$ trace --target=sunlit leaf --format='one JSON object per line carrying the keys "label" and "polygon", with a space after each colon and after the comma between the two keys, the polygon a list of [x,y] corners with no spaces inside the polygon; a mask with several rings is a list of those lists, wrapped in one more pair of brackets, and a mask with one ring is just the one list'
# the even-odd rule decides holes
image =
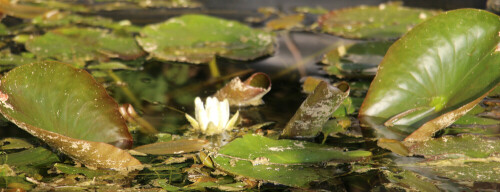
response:
{"label": "sunlit leaf", "polygon": [[251,161],[254,165],[261,164],[267,165],[272,164],[293,164],[316,163],[328,161],[354,161],[363,159],[371,156],[371,152],[367,151],[345,151],[339,148],[335,148],[323,145],[303,141],[287,140],[276,140],[257,135],[252,135],[248,134],[243,136],[243,138],[239,138],[224,146],[218,151],[219,155],[232,158],[243,159],[247,161]]}
{"label": "sunlit leaf", "polygon": [[207,63],[213,59],[216,55],[237,60],[249,60],[273,53],[274,48],[272,43],[273,41],[271,34],[261,31],[253,29],[240,23],[203,15],[186,15],[178,17],[172,18],[162,23],[145,26],[141,31],[141,36],[136,38],[144,50],[150,53],[152,57],[162,60],[171,61],[178,61],[194,63]]}
{"label": "sunlit leaf", "polygon": [[488,158],[461,158],[441,160],[428,161],[423,163],[418,164],[418,166],[424,166],[429,167],[433,170],[432,173],[437,175],[455,180],[464,181],[468,181],[491,182],[496,183],[500,182],[500,173],[497,168],[500,166],[500,162],[497,157],[490,157]]}
{"label": "sunlit leaf", "polygon": [[320,24],[322,31],[333,34],[349,38],[374,39],[393,39],[399,37],[408,31],[414,26],[438,13],[437,11],[413,8],[404,7],[399,3],[389,3],[385,4],[381,4],[378,6],[366,6],[362,5],[357,7],[334,10],[326,14],[319,18],[318,23]]}
{"label": "sunlit leaf", "polygon": [[427,158],[434,158],[455,157],[459,156],[466,157],[483,158],[491,156],[491,155],[500,153],[500,139],[493,137],[486,137],[474,135],[465,134],[458,136],[445,136],[438,138],[425,141],[407,142],[403,142],[408,148],[411,154],[423,156]]}
{"label": "sunlit leaf", "polygon": [[118,105],[94,79],[85,71],[76,69],[66,64],[55,62],[41,62],[18,67],[8,72],[1,80],[0,90],[2,98],[0,108],[0,112],[8,119],[24,130],[39,138],[51,146],[71,157],[76,161],[92,167],[120,169],[140,165],[140,162],[124,151],[110,144],[126,148],[131,146],[132,140],[125,123],[118,110]]}
{"label": "sunlit leaf", "polygon": [[301,25],[301,23],[304,19],[304,14],[296,14],[292,15],[289,15],[277,18],[266,23],[266,28],[270,29],[271,30],[276,30],[291,29],[300,25]]}
{"label": "sunlit leaf", "polygon": [[335,175],[331,174],[336,170],[333,168],[308,167],[292,165],[263,164],[253,165],[250,161],[228,158],[230,157],[217,156],[213,159],[218,168],[233,174],[271,182],[290,186],[306,188],[313,182],[319,182],[331,179]]}
{"label": "sunlit leaf", "polygon": [[406,35],[392,45],[380,66],[376,76],[372,83],[359,113],[360,120],[365,124],[375,128],[380,136],[395,139],[401,139],[410,134],[405,140],[423,140],[428,139],[438,130],[448,126],[471,109],[500,82],[500,55],[498,49],[500,25],[500,21],[498,16],[485,11],[470,9],[461,9],[447,12],[434,17],[419,25]]}

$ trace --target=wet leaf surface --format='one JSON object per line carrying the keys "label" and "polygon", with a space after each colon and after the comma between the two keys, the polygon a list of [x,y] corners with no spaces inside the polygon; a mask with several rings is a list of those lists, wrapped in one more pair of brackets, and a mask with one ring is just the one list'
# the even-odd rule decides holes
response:
{"label": "wet leaf surface", "polygon": [[131,166],[141,165],[139,161],[130,156],[127,152],[106,143],[111,143],[117,146],[126,148],[131,146],[132,140],[125,123],[118,111],[117,104],[95,80],[85,71],[76,69],[66,64],[55,62],[42,62],[22,66],[10,71],[1,80],[0,90],[4,98],[0,107],[0,112],[8,119],[24,130],[37,137],[53,147],[70,156],[76,160],[90,166],[121,169]]}
{"label": "wet leaf surface", "polygon": [[474,135],[465,134],[458,136],[444,136],[439,138],[433,139],[423,142],[403,142],[408,148],[411,154],[417,155],[421,155],[427,158],[440,158],[461,157],[461,156],[477,158],[485,158],[491,156],[500,152],[500,140],[495,137],[486,137]]}
{"label": "wet leaf surface", "polygon": [[126,60],[133,60],[145,54],[130,35],[122,35],[96,28],[68,27],[66,28],[60,28],[52,30],[41,36],[38,36],[31,39],[26,43],[26,48],[40,59],[44,59],[50,58],[65,62],[74,63],[81,67],[85,64],[84,61],[95,60],[106,60],[109,58],[118,58]]}
{"label": "wet leaf surface", "polygon": [[347,8],[338,10],[334,10],[322,16],[318,21],[323,32],[329,33],[347,38],[366,39],[394,39],[400,37],[416,25],[426,19],[436,15],[438,11],[429,10],[405,7],[401,6],[400,3],[388,3],[386,4],[381,4],[378,6],[364,6],[364,5],[352,8]]}
{"label": "wet leaf surface", "polygon": [[[495,50],[499,41],[500,22],[497,16],[484,11],[468,9],[462,9],[448,12],[432,18],[414,28],[411,32],[392,45],[379,68],[377,75],[371,85],[359,114],[362,122],[377,129],[379,136],[396,139],[401,139],[412,133],[406,140],[424,140],[429,138],[438,130],[448,126],[473,107],[492,89],[500,82],[500,69],[498,65],[500,54]],[[427,29],[441,29],[431,32]],[[465,42],[459,40],[464,38],[469,40]],[[456,23],[462,23],[458,29]],[[480,36],[477,31],[481,31]]]}
{"label": "wet leaf surface", "polygon": [[145,26],[141,31],[141,36],[137,37],[137,40],[144,50],[150,53],[153,58],[168,61],[177,61],[195,63],[207,63],[217,55],[223,57],[238,60],[249,60],[273,53],[273,39],[272,34],[250,28],[240,23],[203,15],[186,15],[172,18],[162,23]]}
{"label": "wet leaf surface", "polygon": [[260,164],[268,165],[273,164],[295,164],[316,163],[328,161],[338,161],[342,162],[347,161],[354,161],[363,159],[371,156],[371,152],[359,150],[360,151],[347,151],[347,152],[340,148],[334,148],[314,143],[292,140],[275,140],[256,135],[247,135],[249,134],[243,136],[243,138],[239,138],[221,148],[218,152],[220,156],[243,160],[250,161],[255,165]]}

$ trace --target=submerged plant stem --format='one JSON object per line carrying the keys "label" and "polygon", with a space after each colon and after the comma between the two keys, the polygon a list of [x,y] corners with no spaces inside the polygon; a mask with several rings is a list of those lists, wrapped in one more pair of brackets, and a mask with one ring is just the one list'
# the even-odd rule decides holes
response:
{"label": "submerged plant stem", "polygon": [[131,100],[132,104],[140,110],[142,110],[142,106],[141,104],[137,98],[131,91],[128,87],[128,85],[122,86],[121,83],[124,82],[121,78],[116,75],[112,70],[108,70],[108,73],[115,83],[119,85],[120,88],[128,98],[129,99]]}

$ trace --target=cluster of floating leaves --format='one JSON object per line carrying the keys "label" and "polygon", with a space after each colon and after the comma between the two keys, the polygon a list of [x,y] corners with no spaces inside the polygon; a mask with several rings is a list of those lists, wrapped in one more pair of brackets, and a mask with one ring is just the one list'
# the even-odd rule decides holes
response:
{"label": "cluster of floating leaves", "polygon": [[[393,3],[328,11],[320,7],[297,7],[292,14],[285,14],[273,8],[261,8],[262,17],[246,20],[254,23],[265,22],[265,29],[256,29],[242,23],[206,15],[192,14],[177,16],[156,24],[137,26],[127,20],[117,21],[98,16],[85,16],[74,13],[92,13],[96,11],[141,8],[201,7],[199,3],[187,0],[102,2],[92,6],[54,1],[28,1],[13,3],[0,0],[0,10],[11,17],[25,18],[24,22],[17,26],[0,25],[0,35],[6,40],[1,43],[0,67],[5,72],[0,85],[0,112],[4,117],[0,134],[19,128],[34,136],[0,138],[0,188],[44,191],[49,190],[164,190],[170,191],[205,190],[240,191],[255,188],[278,190],[293,188],[338,190],[359,189],[437,191],[445,189],[463,190],[478,182],[498,183],[498,161],[499,141],[495,136],[499,129],[499,59],[498,48],[500,24],[497,16],[480,10],[457,10],[436,16],[440,11],[409,8]],[[217,61],[223,58],[231,63],[245,62],[274,54],[277,31],[285,38],[288,32],[303,30],[323,32],[351,39],[369,39],[374,41],[345,41],[324,54],[321,63],[329,78],[305,77],[303,85],[304,98],[289,99],[301,103],[287,122],[269,122],[269,117],[259,117],[263,110],[289,110],[289,107],[268,108],[267,98],[276,96],[271,89],[273,76],[261,72],[253,73],[244,82],[238,77],[251,73],[247,71],[218,77]],[[208,134],[192,127],[184,118],[198,93],[227,103],[238,120],[230,129]],[[208,64],[214,77],[209,78],[198,64]],[[310,26],[304,21],[311,15],[319,19]],[[468,40],[467,46],[457,43],[464,34]],[[428,172],[450,180],[428,177]],[[191,121],[210,122],[197,117]],[[416,162],[407,156],[420,156]],[[411,31],[395,43],[406,31]],[[166,115],[165,110],[177,110]],[[369,183],[375,177],[382,179]]]}

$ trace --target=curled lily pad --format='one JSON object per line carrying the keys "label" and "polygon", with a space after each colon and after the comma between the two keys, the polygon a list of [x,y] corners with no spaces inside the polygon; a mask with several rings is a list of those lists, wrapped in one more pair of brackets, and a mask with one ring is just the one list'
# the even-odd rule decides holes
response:
{"label": "curled lily pad", "polygon": [[499,41],[500,21],[498,16],[485,11],[472,9],[462,9],[447,12],[434,17],[419,25],[391,46],[379,67],[377,74],[370,87],[359,113],[359,117],[363,124],[370,126],[376,129],[379,136],[394,139],[401,139],[407,136],[406,140],[423,140],[428,139],[437,131],[451,124],[471,109],[500,83],[500,53],[498,47]]}
{"label": "curled lily pad", "polygon": [[141,36],[136,38],[144,50],[150,53],[152,57],[162,60],[171,61],[178,61],[194,63],[207,63],[213,59],[216,55],[237,60],[249,60],[273,53],[273,36],[269,33],[253,29],[240,23],[203,15],[185,15],[178,17],[172,18],[162,23],[145,26],[141,31]]}
{"label": "curled lily pad", "polygon": [[334,10],[320,17],[318,23],[320,24],[322,31],[333,34],[349,38],[374,39],[394,39],[401,36],[408,31],[414,26],[438,13],[437,11],[404,7],[399,3],[388,3],[377,6],[361,6],[337,10]]}
{"label": "curled lily pad", "polygon": [[85,61],[102,59],[100,60],[106,60],[109,58],[118,58],[126,60],[132,60],[144,55],[144,53],[131,36],[113,33],[106,30],[95,28],[68,27],[66,28],[59,28],[48,32],[41,36],[35,37],[26,42],[26,49],[34,54],[39,58],[52,58],[61,61],[76,63],[83,65]]}
{"label": "curled lily pad", "polygon": [[100,85],[85,71],[76,69],[66,64],[55,62],[41,62],[20,66],[10,71],[2,77],[0,86],[1,96],[0,112],[9,120],[31,134],[39,138],[51,146],[71,157],[76,161],[91,167],[103,168],[124,169],[141,165],[140,162],[118,147],[129,148],[133,142],[124,120],[119,113],[117,103],[107,94],[105,89]]}
{"label": "curled lily pad", "polygon": [[262,97],[266,94],[271,90],[271,81],[268,75],[264,73],[255,73],[243,82],[237,77],[232,80],[222,88],[216,92],[214,96],[218,98],[221,101],[227,99],[231,106],[247,106],[251,105],[253,106],[260,105],[264,103]]}
{"label": "curled lily pad", "polygon": [[283,137],[315,137],[322,130],[323,126],[332,115],[335,110],[341,105],[343,101],[349,94],[349,85],[344,82],[335,87],[324,81],[322,81],[306,99],[287,124],[282,134]]}

